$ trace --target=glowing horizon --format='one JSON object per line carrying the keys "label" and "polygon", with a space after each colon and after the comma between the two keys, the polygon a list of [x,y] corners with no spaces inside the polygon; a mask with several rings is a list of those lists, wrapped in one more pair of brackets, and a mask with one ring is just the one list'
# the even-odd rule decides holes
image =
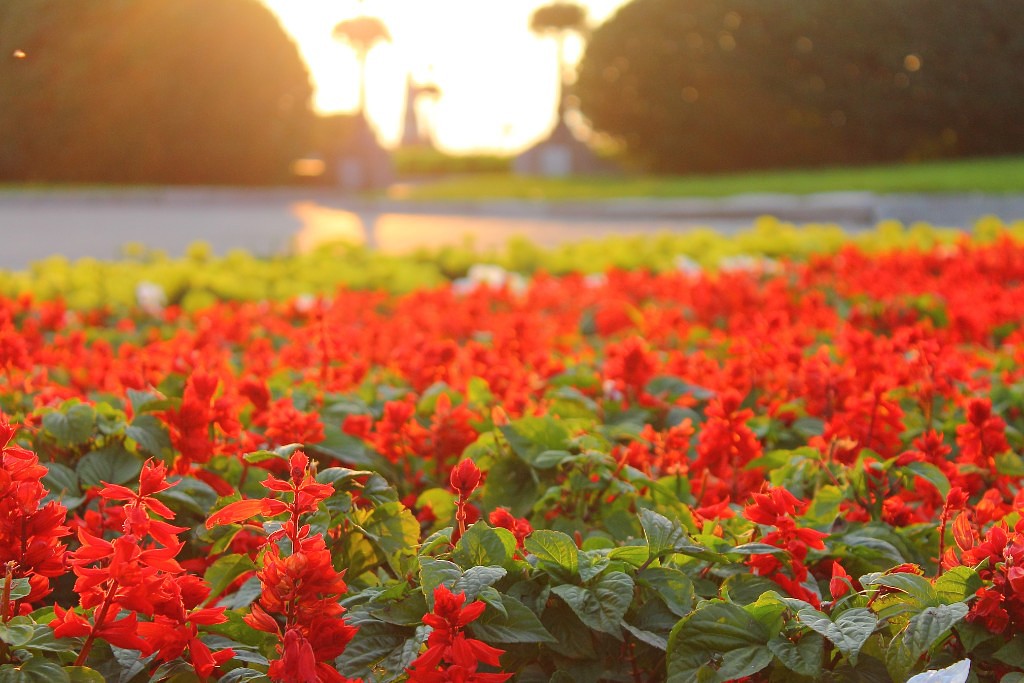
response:
{"label": "glowing horizon", "polygon": [[[553,39],[538,37],[528,30],[529,15],[546,1],[500,2],[493,0],[435,0],[428,2],[367,1],[361,4],[366,14],[379,17],[387,26],[394,41],[378,45],[370,52],[367,64],[367,113],[384,144],[394,146],[400,137],[407,73],[417,84],[434,83],[442,90],[436,101],[420,101],[420,113],[439,149],[455,153],[515,153],[542,139],[554,127],[557,90],[556,48]],[[297,45],[308,66],[314,89],[314,108],[320,113],[354,112],[358,102],[358,66],[351,48],[333,38],[332,30],[339,21],[359,14],[360,4],[352,2],[327,3],[322,0],[261,0],[279,19]],[[627,0],[583,0],[594,26]],[[573,63],[581,54],[582,42],[572,39],[566,56]]]}

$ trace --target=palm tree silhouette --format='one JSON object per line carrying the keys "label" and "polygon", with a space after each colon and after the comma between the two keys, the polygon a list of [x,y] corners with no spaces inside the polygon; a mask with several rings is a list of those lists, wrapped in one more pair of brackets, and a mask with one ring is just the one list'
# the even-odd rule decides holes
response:
{"label": "palm tree silhouette", "polygon": [[587,16],[585,8],[574,3],[558,0],[552,4],[541,6],[532,13],[530,20],[530,30],[540,36],[552,36],[556,39],[559,82],[558,105],[558,114],[560,120],[564,112],[566,82],[565,41],[571,31],[583,35],[587,32]]}
{"label": "palm tree silhouette", "polygon": [[371,49],[381,42],[391,42],[391,36],[385,24],[378,18],[365,15],[361,15],[340,22],[335,27],[333,31],[334,38],[347,43],[355,52],[359,65],[359,88],[358,111],[360,115],[365,116],[366,96],[366,67],[367,57]]}

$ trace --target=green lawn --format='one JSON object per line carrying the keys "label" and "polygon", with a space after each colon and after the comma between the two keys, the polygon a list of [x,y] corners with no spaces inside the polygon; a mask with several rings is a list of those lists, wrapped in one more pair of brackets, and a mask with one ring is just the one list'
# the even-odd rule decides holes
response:
{"label": "green lawn", "polygon": [[525,178],[507,174],[490,174],[455,178],[397,187],[389,194],[395,199],[432,200],[526,199],[547,200],[586,200],[617,197],[673,198],[678,197],[716,197],[749,193],[785,193],[802,194],[839,191],[869,191],[879,193],[950,193],[961,192],[1016,193],[1024,192],[1024,157],[1007,157],[899,165],[775,171],[726,175],[671,177],[618,177],[551,179]]}

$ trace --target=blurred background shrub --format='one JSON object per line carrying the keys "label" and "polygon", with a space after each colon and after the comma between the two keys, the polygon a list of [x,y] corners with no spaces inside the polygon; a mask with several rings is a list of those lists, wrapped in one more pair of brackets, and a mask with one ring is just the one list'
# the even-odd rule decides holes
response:
{"label": "blurred background shrub", "polygon": [[634,164],[658,172],[724,171],[778,167],[850,164],[1020,153],[1024,148],[1024,68],[1024,0],[979,0],[969,3],[951,3],[946,0],[900,0],[837,2],[833,0],[635,0],[594,31],[582,60],[575,90],[582,112],[598,130],[617,138]]}
{"label": "blurred background shrub", "polygon": [[287,179],[291,162],[305,151],[310,130],[312,91],[307,71],[297,49],[268,9],[255,0],[2,0],[0,10],[0,181],[208,184],[270,184]]}

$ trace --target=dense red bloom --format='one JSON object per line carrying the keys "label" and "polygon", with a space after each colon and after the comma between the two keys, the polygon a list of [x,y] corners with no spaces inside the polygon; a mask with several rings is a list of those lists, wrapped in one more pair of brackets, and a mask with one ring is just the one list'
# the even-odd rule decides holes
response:
{"label": "dense red bloom", "polygon": [[957,443],[960,447],[959,461],[962,467],[966,465],[974,465],[985,470],[994,471],[995,466],[994,457],[1010,449],[1005,436],[1006,424],[1001,418],[992,414],[990,400],[974,398],[967,403],[967,422],[956,427]]}
{"label": "dense red bloom", "polygon": [[481,478],[481,472],[472,459],[464,459],[452,469],[450,477],[450,486],[462,497],[467,497],[476,489],[480,482]]}
{"label": "dense red bloom", "polygon": [[8,421],[6,416],[0,413],[0,568],[6,567],[10,579],[26,578],[31,588],[27,596],[2,607],[4,614],[13,615],[23,611],[31,611],[33,605],[50,593],[49,579],[64,574],[66,546],[59,540],[71,533],[65,524],[66,512],[64,506],[54,501],[41,503],[47,492],[40,481],[48,473],[35,454],[12,443],[16,429]]}
{"label": "dense red bloom", "polygon": [[434,591],[434,607],[431,613],[424,615],[422,622],[433,628],[427,640],[427,649],[412,663],[407,671],[410,683],[431,683],[445,681],[472,683],[503,683],[513,674],[497,673],[478,673],[477,668],[481,663],[496,667],[500,666],[500,656],[504,652],[477,640],[468,638],[462,633],[462,629],[481,615],[486,607],[480,600],[466,605],[466,593],[454,594],[443,585],[439,585]]}

